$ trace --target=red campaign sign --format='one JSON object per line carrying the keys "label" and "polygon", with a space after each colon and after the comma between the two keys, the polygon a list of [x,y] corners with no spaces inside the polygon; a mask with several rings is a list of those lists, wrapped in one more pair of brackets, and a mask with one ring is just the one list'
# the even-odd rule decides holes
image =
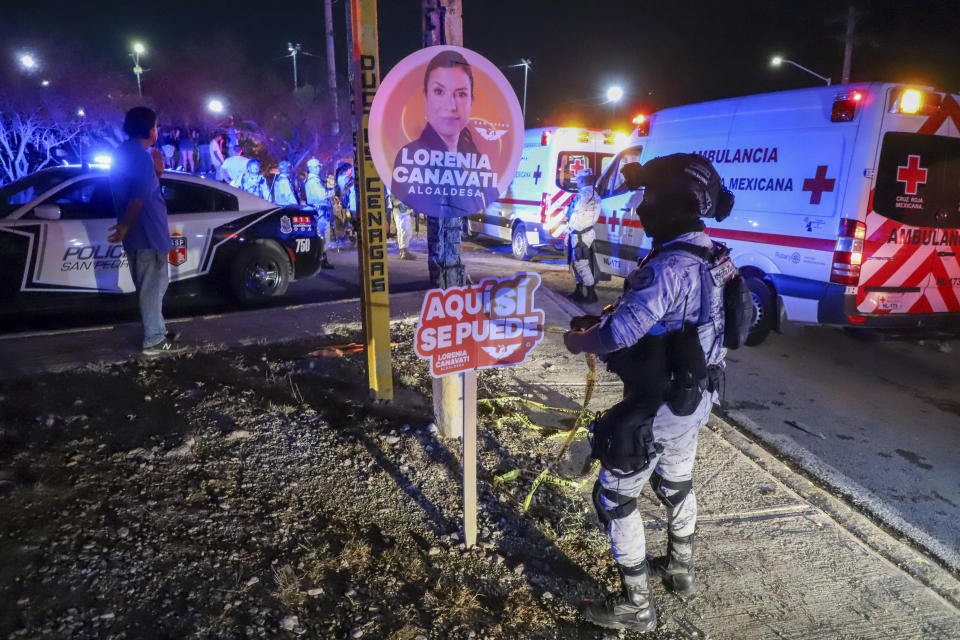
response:
{"label": "red campaign sign", "polygon": [[540,274],[533,272],[520,272],[509,278],[486,279],[473,286],[429,290],[425,296],[415,336],[415,350],[419,357],[430,360],[432,376],[438,377],[473,369],[520,365],[543,337],[545,316],[543,311],[534,307],[534,294],[541,283]]}

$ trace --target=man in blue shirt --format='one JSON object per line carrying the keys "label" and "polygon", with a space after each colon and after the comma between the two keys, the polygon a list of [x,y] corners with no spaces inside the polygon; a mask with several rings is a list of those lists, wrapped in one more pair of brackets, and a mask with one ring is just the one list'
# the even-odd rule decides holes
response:
{"label": "man in blue shirt", "polygon": [[115,150],[111,174],[111,184],[118,223],[107,238],[110,243],[122,242],[133,280],[138,293],[141,316],[144,329],[143,355],[152,356],[183,351],[184,347],[176,343],[176,335],[167,332],[162,312],[162,301],[169,282],[168,254],[172,247],[168,225],[166,205],[162,194],[159,178],[163,170],[162,157],[158,157],[156,149],[152,155],[147,150],[157,142],[157,113],[146,107],[135,107],[126,113],[123,129],[129,138]]}

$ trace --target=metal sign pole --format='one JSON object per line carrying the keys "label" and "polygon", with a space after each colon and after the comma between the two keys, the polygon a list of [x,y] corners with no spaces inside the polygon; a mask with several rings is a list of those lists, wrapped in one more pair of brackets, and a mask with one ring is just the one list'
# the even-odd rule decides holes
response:
{"label": "metal sign pole", "polygon": [[353,134],[355,153],[354,175],[357,187],[360,224],[358,249],[362,279],[361,298],[364,336],[371,399],[384,401],[393,400],[390,343],[390,320],[385,217],[386,213],[384,187],[374,166],[367,136],[370,107],[380,82],[376,0],[350,0],[347,15],[350,28],[348,32],[349,69],[353,98]]}

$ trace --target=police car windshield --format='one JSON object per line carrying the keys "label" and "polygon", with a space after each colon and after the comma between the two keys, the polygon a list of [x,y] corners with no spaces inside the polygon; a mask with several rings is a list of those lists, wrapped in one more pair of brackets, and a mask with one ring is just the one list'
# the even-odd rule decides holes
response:
{"label": "police car windshield", "polygon": [[42,194],[54,188],[76,173],[73,169],[52,169],[35,173],[10,184],[0,188],[0,217],[5,217],[25,204],[30,202]]}

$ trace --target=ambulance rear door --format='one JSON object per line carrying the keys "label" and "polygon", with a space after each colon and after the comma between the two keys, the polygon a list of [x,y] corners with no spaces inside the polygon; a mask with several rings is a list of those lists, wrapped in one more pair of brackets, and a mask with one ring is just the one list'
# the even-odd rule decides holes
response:
{"label": "ambulance rear door", "polygon": [[877,148],[876,182],[867,216],[863,264],[857,298],[857,312],[873,314],[918,314],[960,312],[960,133],[960,103],[957,96],[895,86],[888,91],[887,107]]}
{"label": "ambulance rear door", "polygon": [[648,239],[644,249],[645,234],[633,207],[628,206],[635,192],[628,190],[620,170],[627,163],[640,161],[644,145],[635,143],[625,149],[614,159],[597,184],[597,188],[602,204],[602,212],[595,229],[596,235],[596,252],[599,269],[605,273],[625,277],[636,265],[638,258],[645,254],[651,246]]}
{"label": "ambulance rear door", "polygon": [[563,236],[567,220],[567,210],[577,193],[577,173],[584,169],[590,169],[595,177],[599,177],[614,155],[613,133],[571,128],[558,129],[551,141],[553,163],[551,167],[554,179],[546,185],[543,197],[543,225],[545,233],[557,240]]}

